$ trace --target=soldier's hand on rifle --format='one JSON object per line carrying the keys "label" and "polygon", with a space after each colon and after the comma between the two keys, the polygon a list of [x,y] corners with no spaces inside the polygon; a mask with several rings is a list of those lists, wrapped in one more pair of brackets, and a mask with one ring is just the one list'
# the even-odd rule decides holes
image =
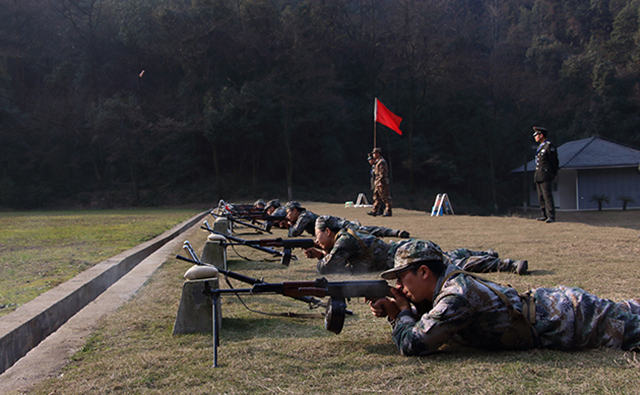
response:
{"label": "soldier's hand on rifle", "polygon": [[322,259],[325,255],[323,252],[315,248],[308,248],[310,249],[306,249],[304,252],[305,257],[310,258]]}
{"label": "soldier's hand on rifle", "polygon": [[385,317],[390,316],[390,311],[394,317],[400,312],[395,310],[395,306],[391,300],[387,298],[382,298],[377,300],[369,302],[371,311],[374,316],[379,317]]}
{"label": "soldier's hand on rifle", "polygon": [[370,307],[372,314],[378,317],[388,317],[393,320],[394,320],[401,311],[406,310],[411,310],[411,306],[409,301],[402,292],[394,288],[391,288],[391,293],[393,294],[393,298],[383,298],[370,302]]}
{"label": "soldier's hand on rifle", "polygon": [[291,224],[286,220],[284,220],[280,222],[279,227],[283,229],[287,229],[290,228]]}

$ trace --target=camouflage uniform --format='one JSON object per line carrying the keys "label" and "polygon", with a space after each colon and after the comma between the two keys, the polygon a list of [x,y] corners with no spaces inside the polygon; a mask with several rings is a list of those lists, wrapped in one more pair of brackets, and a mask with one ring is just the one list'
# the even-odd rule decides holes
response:
{"label": "camouflage uniform", "polygon": [[476,273],[499,272],[517,272],[517,262],[510,259],[500,259],[497,252],[491,250],[487,251],[476,251],[463,248],[459,248],[444,253],[445,257],[449,259],[450,263],[466,271]]}
{"label": "camouflage uniform", "polygon": [[380,226],[362,226],[358,220],[352,221],[347,220],[342,218],[334,217],[341,228],[349,228],[355,231],[364,232],[379,237],[401,237],[402,230],[392,229]]}
{"label": "camouflage uniform", "polygon": [[[265,230],[270,231],[273,226],[280,227],[282,222],[286,221],[286,219],[284,219],[286,215],[286,210],[282,207],[277,207],[270,215],[271,219],[269,219],[265,222],[264,227],[265,225]],[[273,218],[282,218],[277,220]]]}
{"label": "camouflage uniform", "polygon": [[375,187],[373,197],[373,206],[372,213],[378,213],[383,211],[383,203],[386,207],[385,214],[392,214],[392,206],[389,189],[389,172],[387,163],[384,158],[380,157],[377,161],[374,166]]}
{"label": "camouflage uniform", "polygon": [[315,235],[315,222],[318,216],[310,211],[305,210],[300,213],[296,223],[291,226],[288,231],[288,237],[296,237],[302,235],[305,230],[311,235]]}
{"label": "camouflage uniform", "polygon": [[[342,230],[336,234],[336,241],[330,253],[320,260],[317,265],[318,272],[324,274],[338,272],[345,272],[358,273],[385,270],[393,267],[393,258],[396,250],[405,243],[414,241],[414,239],[404,240],[397,243],[395,242],[386,243],[373,235],[358,229],[342,226]],[[444,253],[447,256],[451,258],[449,263],[457,269],[463,269],[470,272],[482,273],[500,271],[513,272],[517,270],[511,260],[501,260],[497,258],[498,253],[491,251],[474,251],[461,248]],[[363,255],[363,245],[356,239],[357,235],[367,247],[376,244],[371,251]],[[351,234],[346,229],[351,229]]]}
{"label": "camouflage uniform", "polygon": [[279,207],[275,209],[275,211],[270,215],[273,217],[285,217],[286,213],[284,207]]}
{"label": "camouflage uniform", "polygon": [[[412,311],[404,310],[394,319],[392,337],[403,356],[432,354],[454,336],[466,345],[491,348],[521,348],[540,347],[566,350],[606,346],[627,350],[640,347],[640,300],[636,299],[617,303],[610,300],[598,298],[579,288],[559,287],[534,289],[521,296],[511,287],[478,279],[469,274],[459,273],[447,278],[457,267],[450,265],[439,279],[433,297],[432,309],[419,317]],[[514,323],[513,310],[522,317],[524,295],[531,297],[535,305],[534,322],[528,321]],[[522,330],[523,326],[531,340],[528,344],[515,347],[509,336],[518,325]],[[395,268],[382,274],[383,278],[393,278],[392,271],[401,269],[404,249],[398,249],[395,259]],[[506,305],[499,292],[510,302],[510,306]]]}
{"label": "camouflage uniform", "polygon": [[317,262],[317,271],[322,274],[331,273],[361,273],[385,270],[391,267],[393,263],[393,254],[395,251],[396,243],[387,244],[377,237],[370,234],[347,228],[343,228],[336,234],[335,243],[331,251]]}

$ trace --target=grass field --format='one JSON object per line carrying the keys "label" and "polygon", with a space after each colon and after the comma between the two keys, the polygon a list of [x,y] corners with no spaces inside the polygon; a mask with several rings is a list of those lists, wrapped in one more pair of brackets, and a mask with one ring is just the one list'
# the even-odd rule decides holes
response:
{"label": "grass field", "polygon": [[[355,314],[346,318],[345,327],[339,335],[324,331],[321,320],[264,316],[247,311],[234,296],[224,296],[222,303],[223,318],[219,360],[220,368],[212,368],[211,334],[171,336],[183,281],[182,276],[190,264],[170,258],[135,297],[114,315],[103,320],[101,326],[60,376],[41,383],[31,390],[30,394],[280,394],[441,393],[470,394],[640,394],[640,362],[634,353],[605,349],[570,352],[535,350],[515,352],[470,349],[452,342],[444,346],[438,354],[421,358],[400,356],[390,338],[390,328],[384,319],[375,319],[361,300],[352,300],[348,306]],[[531,275],[525,276],[503,273],[485,274],[486,278],[510,284],[521,291],[540,286],[568,285],[581,287],[599,296],[618,300],[640,296],[639,237],[640,211],[627,211],[620,218],[621,226],[614,224],[617,212],[580,213],[580,220],[570,218],[570,214],[559,213],[557,223],[547,224],[522,217],[484,217],[462,216],[430,217],[427,213],[397,209],[392,218],[372,218],[365,215],[366,209],[348,209],[336,204],[304,203],[311,211],[357,219],[366,225],[381,225],[409,230],[413,237],[431,239],[446,249],[461,247],[476,249],[494,248],[503,258],[528,259]],[[276,262],[243,261],[229,249],[229,268],[252,277],[264,277],[266,281],[311,280],[317,277],[314,260],[302,258],[287,268]],[[242,298],[251,308],[274,312],[288,311],[307,312],[304,304],[278,296],[248,296]],[[201,252],[207,233],[196,228],[184,235]],[[327,276],[332,280],[377,279],[377,273],[359,276]],[[238,252],[257,260],[265,254],[236,246]],[[275,236],[283,236],[285,231],[277,230]]]}
{"label": "grass field", "polygon": [[93,211],[11,212],[0,213],[0,316],[6,315],[21,305],[92,266],[108,258],[153,238],[195,214],[197,210],[95,210]]}

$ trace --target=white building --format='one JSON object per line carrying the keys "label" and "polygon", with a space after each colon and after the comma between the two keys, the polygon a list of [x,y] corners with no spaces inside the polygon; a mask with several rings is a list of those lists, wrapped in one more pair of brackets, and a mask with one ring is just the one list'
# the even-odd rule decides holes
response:
{"label": "white building", "polygon": [[[569,142],[558,147],[559,171],[553,186],[554,201],[557,209],[562,210],[589,210],[598,208],[598,203],[594,199],[595,195],[605,196],[610,202],[602,205],[603,209],[610,208],[622,208],[624,198],[629,198],[634,201],[626,203],[628,208],[640,208],[640,176],[639,172],[640,150],[635,149],[604,140],[598,137],[590,138]],[[535,159],[526,164],[527,177],[532,182],[529,205],[538,206],[538,199],[533,181],[533,173],[535,169]],[[511,171],[519,174],[524,171],[524,165]]]}

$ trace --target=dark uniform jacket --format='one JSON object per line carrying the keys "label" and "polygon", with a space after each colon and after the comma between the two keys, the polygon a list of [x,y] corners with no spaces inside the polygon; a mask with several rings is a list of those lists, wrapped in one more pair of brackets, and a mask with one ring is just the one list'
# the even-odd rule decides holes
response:
{"label": "dark uniform jacket", "polygon": [[539,182],[552,181],[555,177],[558,170],[559,164],[556,147],[547,139],[545,142],[541,143],[537,151],[536,158],[535,182]]}

